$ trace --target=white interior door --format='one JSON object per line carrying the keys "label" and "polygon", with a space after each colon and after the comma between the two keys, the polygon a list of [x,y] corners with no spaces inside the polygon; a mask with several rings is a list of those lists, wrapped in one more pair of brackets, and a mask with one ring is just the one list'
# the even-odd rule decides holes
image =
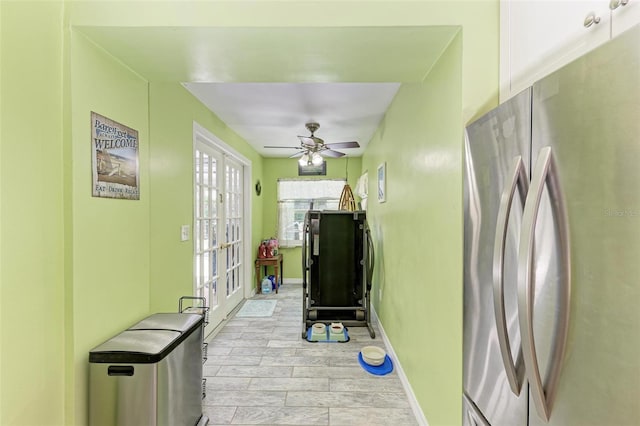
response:
{"label": "white interior door", "polygon": [[204,297],[209,308],[209,324],[205,332],[207,334],[223,321],[226,317],[242,300],[244,296],[245,279],[244,242],[245,238],[244,177],[243,165],[215,147],[196,138],[194,177],[195,186],[194,227],[194,294],[198,297]]}
{"label": "white interior door", "polygon": [[229,157],[224,157],[224,195],[223,199],[225,240],[222,245],[225,258],[226,286],[226,296],[228,300],[225,314],[227,314],[242,301],[243,295],[242,289],[244,265],[243,258],[244,248],[243,191],[244,187],[242,165]]}

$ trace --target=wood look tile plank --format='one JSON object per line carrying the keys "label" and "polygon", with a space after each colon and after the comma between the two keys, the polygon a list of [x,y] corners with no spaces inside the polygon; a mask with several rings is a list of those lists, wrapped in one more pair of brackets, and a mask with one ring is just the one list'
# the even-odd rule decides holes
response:
{"label": "wood look tile plank", "polygon": [[309,377],[346,378],[358,378],[362,379],[370,377],[368,373],[360,367],[297,367],[293,366],[293,377]]}
{"label": "wood look tile plank", "polygon": [[276,348],[248,347],[235,347],[230,351],[230,355],[235,356],[278,356],[276,357],[295,356],[296,354],[296,348]]}
{"label": "wood look tile plank", "polygon": [[329,359],[320,357],[303,357],[297,356],[281,357],[263,356],[259,366],[269,367],[274,366],[320,366],[329,367]]}
{"label": "wood look tile plank", "polygon": [[270,391],[274,390],[279,391],[329,391],[329,379],[323,378],[252,378],[247,389],[256,390]]}
{"label": "wood look tile plank", "polygon": [[411,409],[381,408],[332,408],[329,408],[329,424],[332,426],[352,426],[356,425],[377,426],[410,426],[418,424]]}
{"label": "wood look tile plank", "polygon": [[232,419],[235,414],[237,407],[233,406],[213,406],[203,405],[203,414],[209,418],[209,426],[214,425],[227,425],[231,423]]}
{"label": "wood look tile plank", "polygon": [[403,386],[397,377],[382,376],[380,377],[371,377],[355,379],[351,378],[331,378],[329,381],[330,391],[335,392],[366,392],[370,391],[402,393],[406,397]]}
{"label": "wood look tile plank", "polygon": [[288,407],[238,407],[234,416],[231,424],[262,425],[329,425],[329,414],[327,408]]}
{"label": "wood look tile plank", "polygon": [[293,368],[294,367],[287,367],[277,366],[268,368],[257,366],[222,366],[218,372],[216,377],[291,377]]}
{"label": "wood look tile plank", "polygon": [[355,408],[398,408],[409,409],[410,406],[404,394],[396,393],[370,392],[329,392],[307,391],[291,391],[287,393],[285,405],[290,406],[334,407]]}
{"label": "wood look tile plank", "polygon": [[240,378],[236,377],[207,377],[206,386],[206,397],[203,404],[215,395],[220,391],[235,390],[247,390],[251,379],[243,377]]}
{"label": "wood look tile plank", "polygon": [[206,406],[229,406],[238,407],[245,406],[256,407],[260,406],[273,407],[283,407],[285,399],[286,393],[274,391],[269,392],[242,390],[226,390],[217,392],[213,398],[207,400]]}

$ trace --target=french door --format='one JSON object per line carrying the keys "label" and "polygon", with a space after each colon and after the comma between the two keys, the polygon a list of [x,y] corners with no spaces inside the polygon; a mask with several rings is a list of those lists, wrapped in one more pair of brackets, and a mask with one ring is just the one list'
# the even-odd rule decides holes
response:
{"label": "french door", "polygon": [[242,164],[215,147],[196,138],[195,150],[194,245],[194,296],[205,298],[209,307],[209,323],[205,335],[213,330],[244,298],[245,269],[244,188],[244,173]]}

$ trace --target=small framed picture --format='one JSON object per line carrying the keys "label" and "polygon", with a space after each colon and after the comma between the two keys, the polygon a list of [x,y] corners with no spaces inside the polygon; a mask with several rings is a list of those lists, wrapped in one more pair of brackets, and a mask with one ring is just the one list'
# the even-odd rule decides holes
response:
{"label": "small framed picture", "polygon": [[326,161],[324,161],[318,165],[312,165],[314,164],[302,166],[298,163],[298,176],[326,176]]}
{"label": "small framed picture", "polygon": [[386,162],[384,162],[378,166],[377,171],[377,191],[378,201],[381,203],[386,202]]}

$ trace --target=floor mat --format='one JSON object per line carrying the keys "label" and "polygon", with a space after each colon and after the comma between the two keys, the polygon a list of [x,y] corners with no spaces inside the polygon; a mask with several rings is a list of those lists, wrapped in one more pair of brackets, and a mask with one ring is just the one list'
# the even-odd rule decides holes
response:
{"label": "floor mat", "polygon": [[236,315],[236,317],[268,317],[272,316],[276,306],[277,300],[247,300],[239,311]]}

